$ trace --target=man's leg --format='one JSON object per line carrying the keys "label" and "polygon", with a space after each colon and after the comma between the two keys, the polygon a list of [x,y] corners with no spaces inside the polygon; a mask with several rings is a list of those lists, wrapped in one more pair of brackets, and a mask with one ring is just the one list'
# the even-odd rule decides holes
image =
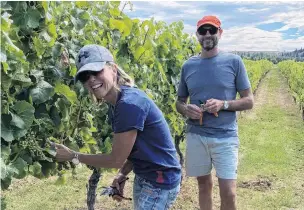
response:
{"label": "man's leg", "polygon": [[199,200],[200,210],[212,210],[212,188],[213,186],[212,181],[212,177],[210,173],[209,175],[197,177],[199,190]]}
{"label": "man's leg", "polygon": [[192,177],[197,177],[198,182],[199,194],[199,201],[201,210],[212,210],[212,179],[211,172],[212,166],[210,154],[208,145],[205,137],[195,134],[191,133],[187,133],[186,138],[187,145],[186,146],[186,175]]}
{"label": "man's leg", "polygon": [[212,146],[211,153],[212,161],[216,170],[216,176],[218,177],[219,183],[221,202],[221,210],[236,210],[236,181],[237,177],[238,155],[239,141],[237,137],[231,137],[229,138],[225,138],[211,139],[210,142],[212,142],[213,148]]}
{"label": "man's leg", "polygon": [[236,180],[230,179],[220,179],[220,178],[218,179],[219,183],[220,192],[221,202],[221,210],[236,210]]}

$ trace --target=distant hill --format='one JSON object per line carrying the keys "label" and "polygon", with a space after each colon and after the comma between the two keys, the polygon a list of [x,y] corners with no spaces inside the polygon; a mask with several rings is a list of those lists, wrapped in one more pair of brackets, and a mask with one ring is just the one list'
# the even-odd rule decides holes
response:
{"label": "distant hill", "polygon": [[242,57],[243,58],[254,60],[267,59],[273,62],[273,63],[277,63],[283,60],[289,60],[289,59],[297,61],[303,61],[304,63],[304,48],[300,48],[302,49],[297,49],[293,51],[289,52],[269,51],[232,51],[232,53],[234,53]]}

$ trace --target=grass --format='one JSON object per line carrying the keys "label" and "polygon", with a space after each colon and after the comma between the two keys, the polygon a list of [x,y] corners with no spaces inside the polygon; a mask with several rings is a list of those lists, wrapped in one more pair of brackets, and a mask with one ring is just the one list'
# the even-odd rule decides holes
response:
{"label": "grass", "polygon": [[[238,209],[245,210],[257,210],[298,209],[304,209],[304,124],[296,107],[288,97],[287,86],[285,82],[277,71],[272,71],[262,82],[256,97],[256,105],[253,110],[244,114],[238,119],[240,140],[241,144],[240,148],[238,186]],[[8,210],[53,210],[72,209],[82,210],[86,209],[86,202],[85,198],[86,190],[85,186],[90,175],[90,171],[86,167],[78,168],[77,179],[69,177],[66,185],[55,185],[56,178],[52,178],[44,180],[40,180],[30,177],[24,180],[16,180],[9,191],[2,192],[2,196],[5,200]],[[173,209],[198,209],[198,193],[196,179],[185,177],[181,192]],[[106,197],[102,197],[97,195],[96,209],[132,209],[132,203],[128,201],[117,203]],[[113,172],[105,172],[102,179],[99,184],[98,191],[98,195],[102,187],[110,185],[114,174]],[[214,201],[215,209],[218,209],[220,204],[219,199],[217,182],[215,182],[214,191]],[[126,197],[132,196],[132,177],[126,187]],[[259,182],[258,186],[250,187],[241,187],[243,183],[251,184]],[[271,186],[263,186],[262,180],[269,182]],[[184,150],[184,142],[181,146]]]}

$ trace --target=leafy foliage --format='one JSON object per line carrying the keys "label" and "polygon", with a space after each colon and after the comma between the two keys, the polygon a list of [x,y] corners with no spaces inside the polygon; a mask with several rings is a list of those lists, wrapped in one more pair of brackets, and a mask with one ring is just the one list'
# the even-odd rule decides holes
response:
{"label": "leafy foliage", "polygon": [[267,60],[262,60],[256,61],[248,60],[244,59],[244,63],[248,74],[248,76],[250,79],[251,84],[252,88],[252,91],[256,91],[258,85],[260,81],[266,73],[274,67],[273,63]]}
{"label": "leafy foliage", "polygon": [[298,103],[303,112],[303,118],[304,116],[304,62],[297,62],[290,60],[286,61],[283,61],[278,64],[279,70],[284,74],[288,81],[289,86],[293,93],[293,96]]}

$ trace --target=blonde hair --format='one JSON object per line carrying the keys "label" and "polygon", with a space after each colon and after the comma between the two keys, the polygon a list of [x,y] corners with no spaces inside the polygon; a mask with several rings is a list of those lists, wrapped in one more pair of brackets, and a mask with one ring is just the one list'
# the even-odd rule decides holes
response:
{"label": "blonde hair", "polygon": [[[122,85],[132,87],[136,86],[135,85],[134,80],[121,68],[115,63],[113,62],[107,62],[106,65],[112,69],[112,71],[115,67],[117,71],[117,80],[115,85],[114,83],[114,88],[119,91],[121,91],[120,86]],[[90,95],[93,101],[99,104],[101,104],[105,101],[102,99],[97,99],[94,94],[90,92]]]}
{"label": "blonde hair", "polygon": [[119,86],[121,86],[121,85],[133,87],[134,85],[134,80],[121,68],[116,64],[113,62],[107,62],[106,65],[113,69],[114,68],[118,69],[117,70],[117,79],[116,88],[119,89],[120,89]]}

